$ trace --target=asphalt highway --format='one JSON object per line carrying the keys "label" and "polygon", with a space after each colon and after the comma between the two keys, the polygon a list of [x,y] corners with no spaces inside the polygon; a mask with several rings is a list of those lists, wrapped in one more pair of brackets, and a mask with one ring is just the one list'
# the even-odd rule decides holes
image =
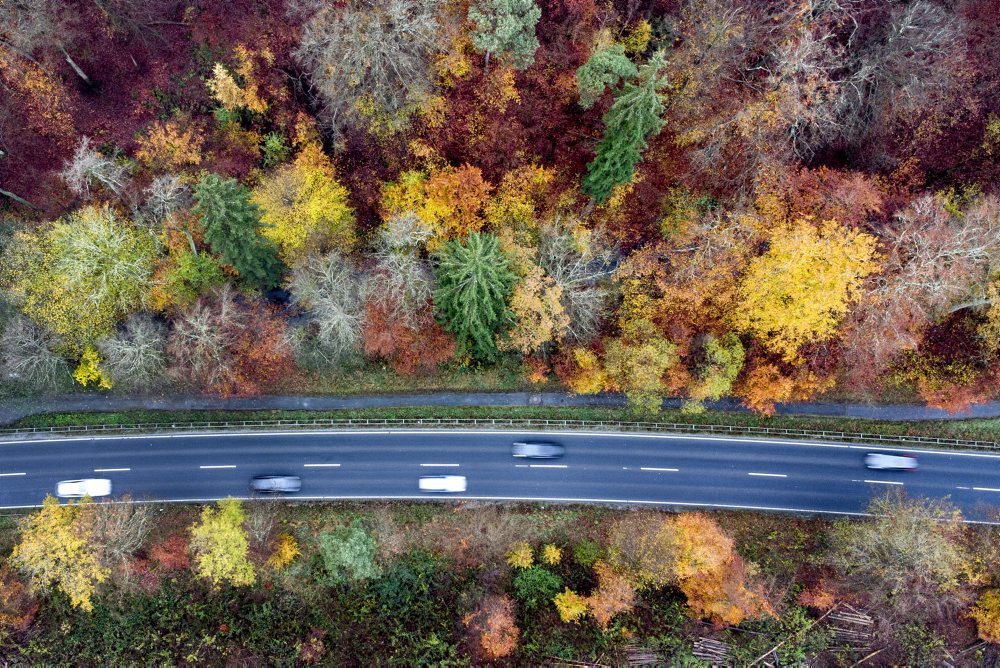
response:
{"label": "asphalt highway", "polygon": [[[681,435],[503,431],[353,430],[346,431],[180,434],[0,441],[0,508],[35,506],[55,490],[57,481],[84,478],[110,478],[114,498],[166,501],[205,501],[229,496],[248,497],[250,477],[265,474],[292,474],[302,477],[302,491],[290,498],[311,499],[431,498],[645,504],[668,507],[742,508],[792,512],[861,514],[872,497],[898,487],[911,496],[948,497],[965,512],[966,519],[996,521],[1000,497],[1000,453],[916,450],[848,444]],[[516,440],[544,440],[564,444],[567,453],[559,460],[524,460],[511,457],[510,446]],[[868,470],[863,463],[865,453],[917,453],[920,469],[913,473]],[[417,490],[420,475],[459,474],[468,478],[468,490],[460,494],[425,494]]]}

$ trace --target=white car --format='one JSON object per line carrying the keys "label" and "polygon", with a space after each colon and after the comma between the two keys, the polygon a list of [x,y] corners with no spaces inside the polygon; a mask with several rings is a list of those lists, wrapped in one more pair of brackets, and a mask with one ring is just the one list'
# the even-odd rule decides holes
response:
{"label": "white car", "polygon": [[422,476],[419,481],[419,490],[427,492],[465,492],[467,487],[466,476],[448,475]]}
{"label": "white car", "polygon": [[915,471],[918,467],[916,457],[912,455],[893,455],[882,453],[868,453],[865,458],[865,465],[870,469],[882,470]]}
{"label": "white car", "polygon": [[107,479],[83,479],[79,480],[62,481],[57,484],[57,496],[65,498],[78,498],[86,496],[95,497],[101,497],[110,495],[111,491],[111,481]]}

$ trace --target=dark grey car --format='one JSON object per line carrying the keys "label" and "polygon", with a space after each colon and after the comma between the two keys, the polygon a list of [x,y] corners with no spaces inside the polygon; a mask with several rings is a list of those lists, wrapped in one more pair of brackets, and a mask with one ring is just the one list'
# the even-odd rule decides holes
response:
{"label": "dark grey car", "polygon": [[301,488],[301,480],[299,476],[285,475],[263,475],[255,476],[251,481],[251,490],[258,493],[292,493],[299,492]]}
{"label": "dark grey car", "polygon": [[521,458],[544,459],[552,459],[562,457],[565,451],[564,446],[555,443],[547,442],[515,442],[512,447],[512,456]]}

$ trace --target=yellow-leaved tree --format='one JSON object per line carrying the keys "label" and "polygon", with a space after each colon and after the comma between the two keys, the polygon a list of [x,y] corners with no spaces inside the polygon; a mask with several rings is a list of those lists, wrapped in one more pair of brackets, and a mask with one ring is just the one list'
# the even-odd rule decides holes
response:
{"label": "yellow-leaved tree", "polygon": [[753,335],[766,347],[788,362],[796,362],[801,345],[831,338],[866,276],[877,270],[876,238],[829,220],[818,226],[809,220],[801,219],[791,225],[774,230],[768,251],[751,261],[741,281],[737,308],[732,317],[736,328]]}
{"label": "yellow-leaved tree", "polygon": [[483,212],[491,191],[491,185],[484,180],[478,167],[464,165],[458,168],[450,167],[432,170],[429,175],[419,171],[409,171],[402,173],[397,181],[387,184],[383,189],[383,218],[387,220],[393,217],[412,213],[433,230],[435,236],[426,243],[430,251],[439,248],[446,240],[464,237],[467,233],[480,231],[484,224]]}
{"label": "yellow-leaved tree", "polygon": [[665,338],[652,322],[643,318],[623,323],[621,336],[606,341],[605,347],[604,364],[608,385],[605,389],[623,391],[631,407],[646,412],[659,412],[666,391],[664,379],[666,373],[680,361],[674,345]]}
{"label": "yellow-leaved tree", "polygon": [[155,240],[151,234],[134,226],[108,206],[87,206],[72,213],[62,220],[37,232],[17,232],[0,260],[0,287],[5,287],[16,305],[36,323],[58,337],[62,352],[81,355],[88,344],[111,334],[117,322],[146,304],[157,253]]}
{"label": "yellow-leaved tree", "polygon": [[587,612],[587,599],[567,588],[561,593],[556,595],[553,600],[561,620],[564,622],[569,622],[578,623],[580,618],[584,616]]}
{"label": "yellow-leaved tree", "polygon": [[195,554],[196,571],[199,576],[210,579],[216,584],[226,582],[238,586],[249,586],[255,582],[255,573],[253,565],[248,559],[249,545],[247,534],[244,527],[245,513],[241,501],[233,498],[219,500],[216,506],[207,506],[203,509],[200,522],[191,528],[191,547]]}
{"label": "yellow-leaved tree", "polygon": [[563,338],[568,330],[570,321],[561,300],[563,289],[537,265],[533,263],[525,263],[524,268],[526,273],[514,288],[509,304],[515,318],[515,325],[502,343],[502,348],[517,351],[527,355],[539,350],[543,345]]}
{"label": "yellow-leaved tree", "polygon": [[56,498],[47,496],[40,511],[24,518],[21,523],[21,541],[14,548],[10,558],[12,564],[26,574],[33,589],[56,588],[68,596],[72,605],[88,611],[92,610],[91,599],[98,584],[106,580],[109,573],[101,564],[97,552],[91,544],[88,526],[83,510],[91,502],[87,497],[79,503],[60,504]]}
{"label": "yellow-leaved tree", "polygon": [[283,260],[290,265],[307,256],[335,249],[348,254],[355,242],[354,213],[348,202],[348,190],[337,181],[334,167],[318,143],[307,143],[293,162],[277,168],[254,190],[251,200],[261,208],[262,234],[276,243]]}

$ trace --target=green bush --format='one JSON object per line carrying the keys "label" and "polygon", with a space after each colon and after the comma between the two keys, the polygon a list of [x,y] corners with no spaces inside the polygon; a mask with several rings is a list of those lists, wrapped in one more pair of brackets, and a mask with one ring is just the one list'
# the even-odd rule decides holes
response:
{"label": "green bush", "polygon": [[551,601],[555,595],[561,592],[563,587],[563,582],[560,576],[546,569],[537,567],[522,569],[514,579],[514,587],[517,598],[523,602],[528,609],[536,609]]}
{"label": "green bush", "polygon": [[583,539],[574,546],[573,551],[573,560],[579,565],[585,568],[591,568],[595,562],[603,558],[604,554],[604,550],[602,546],[596,542],[588,539]]}
{"label": "green bush", "polygon": [[374,539],[364,529],[357,520],[351,526],[338,529],[334,531],[321,533],[318,538],[319,549],[325,573],[325,580],[330,584],[338,584],[351,581],[365,580],[378,577],[381,571],[375,561],[376,547]]}

